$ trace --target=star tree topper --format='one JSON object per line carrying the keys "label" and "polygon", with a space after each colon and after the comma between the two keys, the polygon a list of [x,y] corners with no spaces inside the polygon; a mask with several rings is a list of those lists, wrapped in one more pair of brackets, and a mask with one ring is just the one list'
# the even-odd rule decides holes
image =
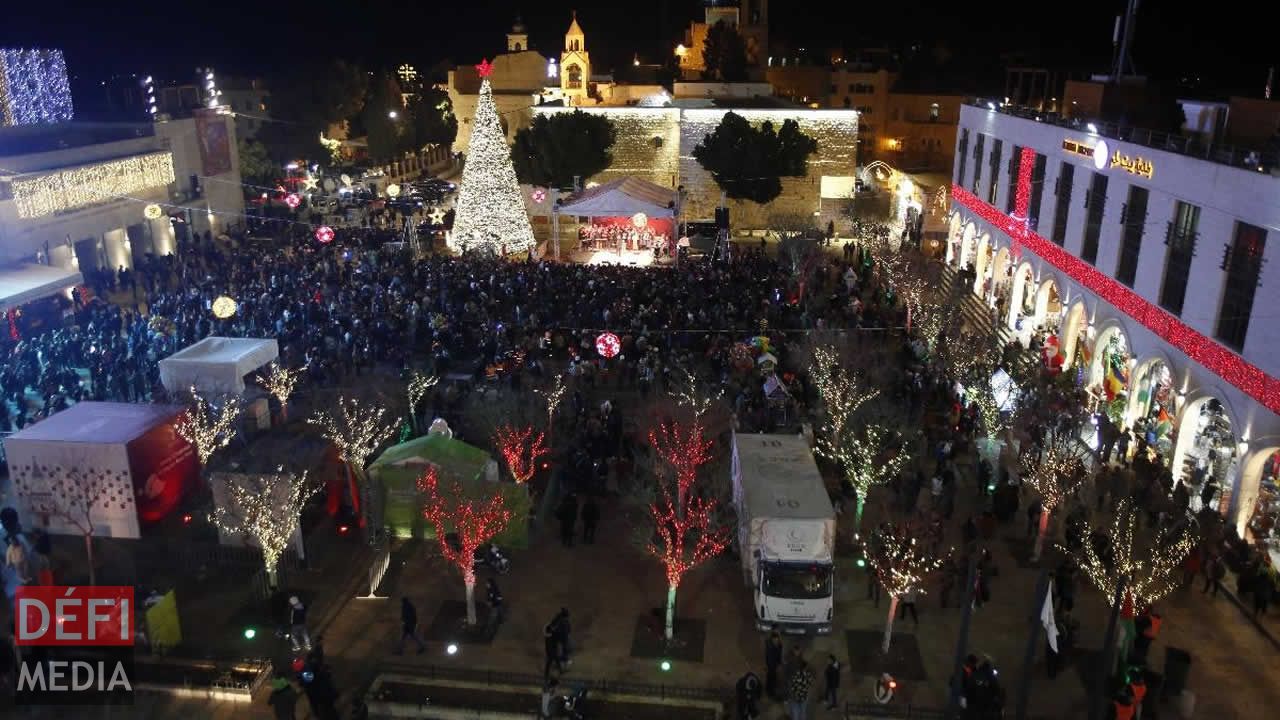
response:
{"label": "star tree topper", "polygon": [[480,64],[474,65],[480,78],[487,78],[492,74],[494,67],[487,59],[483,59]]}

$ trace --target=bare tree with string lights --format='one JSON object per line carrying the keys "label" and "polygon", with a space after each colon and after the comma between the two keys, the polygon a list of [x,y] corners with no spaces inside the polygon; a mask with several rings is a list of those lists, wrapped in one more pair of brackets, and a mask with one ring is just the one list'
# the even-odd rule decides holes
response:
{"label": "bare tree with string lights", "polygon": [[877,424],[869,423],[856,430],[847,433],[841,448],[842,466],[846,480],[856,494],[855,530],[860,529],[866,501],[871,488],[886,484],[895,478],[911,460],[906,445],[898,432]]}
{"label": "bare tree with string lights", "polygon": [[649,430],[648,439],[656,454],[672,468],[675,474],[676,484],[675,508],[683,511],[689,490],[696,481],[699,468],[711,461],[712,440],[705,437],[701,423],[682,423],[675,421],[662,421],[657,428]]}
{"label": "bare tree with string lights", "polygon": [[269,366],[267,373],[258,375],[258,382],[276,399],[280,406],[282,420],[287,420],[288,414],[288,402],[301,376],[301,369],[293,369],[284,367],[274,360]]}
{"label": "bare tree with string lights", "polygon": [[1178,528],[1140,528],[1138,514],[1143,511],[1128,500],[1122,500],[1109,526],[1099,525],[1090,529],[1107,539],[1106,549],[1097,547],[1090,537],[1073,556],[1085,575],[1111,605],[1114,601],[1116,590],[1123,578],[1125,585],[1125,599],[1136,608],[1148,606],[1162,599],[1177,587],[1182,578],[1181,565],[1197,544],[1199,535],[1189,526]]}
{"label": "bare tree with string lights", "polygon": [[547,435],[553,434],[555,414],[567,391],[563,373],[557,373],[550,388],[544,389],[534,389],[535,393],[543,398],[546,407],[547,421]]}
{"label": "bare tree with string lights", "polygon": [[273,473],[242,475],[229,475],[225,485],[228,497],[225,506],[215,508],[209,519],[215,526],[231,535],[246,535],[262,550],[264,565],[270,587],[278,587],[278,563],[300,525],[301,513],[307,502],[318,490],[316,484],[308,483],[305,471],[300,474],[285,472],[281,466]]}
{"label": "bare tree with string lights", "polygon": [[[388,416],[386,408],[379,406],[369,407],[352,398],[339,397],[335,411],[317,410],[307,422],[320,428],[325,438],[334,444],[345,467],[352,498],[361,528],[367,528],[370,517],[368,480],[364,476],[365,461],[395,432],[396,419]],[[357,487],[357,475],[360,481]]]}
{"label": "bare tree with string lights", "polygon": [[882,652],[888,653],[891,643],[892,629],[900,598],[912,592],[924,594],[927,579],[944,565],[951,552],[937,556],[929,552],[920,538],[922,534],[905,525],[887,523],[876,531],[874,543],[863,542],[863,551],[877,580],[889,596],[890,600],[882,648]]}
{"label": "bare tree with string lights", "polygon": [[241,413],[242,405],[239,396],[227,395],[215,406],[198,393],[193,386],[190,390],[194,403],[175,425],[176,432],[194,447],[202,467],[207,467],[209,459],[220,449],[227,446],[236,435],[236,425]]}
{"label": "bare tree with string lights", "polygon": [[686,573],[725,550],[730,538],[728,526],[719,520],[716,500],[703,498],[695,494],[685,494],[683,501],[673,498],[669,484],[662,484],[658,499],[648,506],[653,526],[653,536],[648,544],[648,552],[663,563],[667,585],[667,597],[665,613],[664,636],[668,643],[673,639],[676,597],[679,586]]}
{"label": "bare tree with string lights", "polygon": [[550,449],[545,445],[546,433],[529,426],[518,427],[510,424],[502,424],[495,429],[492,441],[508,468],[516,484],[527,484],[538,471],[538,459],[550,453]]}
{"label": "bare tree with string lights", "polygon": [[[465,587],[468,625],[475,626],[477,622],[474,593],[476,578],[474,565],[475,553],[490,540],[505,530],[513,514],[506,507],[502,494],[495,489],[492,495],[486,498],[469,497],[458,482],[454,484],[450,492],[442,494],[439,488],[438,473],[433,465],[418,481],[418,488],[425,498],[423,517],[432,524],[441,556],[461,571]],[[450,530],[457,537],[457,545],[449,542]]]}
{"label": "bare tree with string lights", "polygon": [[1051,433],[1043,447],[1027,446],[1020,456],[1022,480],[1039,494],[1042,508],[1037,535],[1031,558],[1033,562],[1039,560],[1053,515],[1084,483],[1086,476],[1083,451],[1080,442],[1066,433]]}
{"label": "bare tree with string lights", "polygon": [[418,417],[419,405],[431,388],[438,384],[439,377],[415,371],[410,377],[406,387],[406,391],[410,421],[415,431],[420,431]]}

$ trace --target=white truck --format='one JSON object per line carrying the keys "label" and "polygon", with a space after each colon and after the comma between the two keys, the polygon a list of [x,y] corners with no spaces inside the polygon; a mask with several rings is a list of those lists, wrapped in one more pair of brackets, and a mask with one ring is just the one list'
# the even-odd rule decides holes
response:
{"label": "white truck", "polygon": [[830,633],[833,610],[835,519],[834,510],[808,443],[802,435],[734,434],[731,468],[734,506],[738,521],[737,536],[746,584],[753,589],[759,630],[778,629],[794,633]]}

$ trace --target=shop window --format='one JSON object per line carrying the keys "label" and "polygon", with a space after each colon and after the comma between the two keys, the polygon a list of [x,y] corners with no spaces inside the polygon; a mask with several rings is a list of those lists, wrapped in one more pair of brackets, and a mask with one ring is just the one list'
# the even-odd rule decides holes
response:
{"label": "shop window", "polygon": [[1130,187],[1128,202],[1122,206],[1121,221],[1123,227],[1121,247],[1116,279],[1130,287],[1134,286],[1145,226],[1149,193],[1147,189],[1135,185]]}
{"label": "shop window", "polygon": [[1184,304],[1187,284],[1195,251],[1198,234],[1199,207],[1182,201],[1176,201],[1174,220],[1168,224],[1166,232],[1167,251],[1164,275],[1159,300],[1161,306],[1176,315],[1180,315]]}
{"label": "shop window", "polygon": [[1260,275],[1267,232],[1263,228],[1237,221],[1234,240],[1227,247],[1223,267],[1227,276],[1217,324],[1217,338],[1236,350],[1243,350]]}
{"label": "shop window", "polygon": [[1074,166],[1068,162],[1062,162],[1060,172],[1055,188],[1055,205],[1051,239],[1055,243],[1060,246],[1064,246],[1074,175]]}
{"label": "shop window", "polygon": [[1038,229],[1038,224],[1042,202],[1047,160],[1045,155],[1036,153],[1032,171],[1028,215],[1029,225],[1033,231]]}
{"label": "shop window", "polygon": [[987,198],[987,202],[994,206],[998,190],[999,167],[1001,160],[1003,143],[1001,139],[993,139],[993,145],[989,160],[989,176]]}
{"label": "shop window", "polygon": [[1102,173],[1094,172],[1090,188],[1085,197],[1085,207],[1087,211],[1082,249],[1080,257],[1087,262],[1096,265],[1102,221],[1105,208],[1108,177]]}

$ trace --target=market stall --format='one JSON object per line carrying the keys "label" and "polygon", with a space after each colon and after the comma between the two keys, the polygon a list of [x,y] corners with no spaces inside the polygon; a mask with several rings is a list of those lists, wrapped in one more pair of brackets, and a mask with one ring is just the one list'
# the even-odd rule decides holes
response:
{"label": "market stall", "polygon": [[[89,516],[95,535],[122,538],[140,538],[142,527],[159,521],[176,509],[195,483],[199,468],[192,446],[173,429],[184,410],[183,406],[102,402],[82,402],[7,437],[4,448],[14,495],[21,510],[36,525],[56,534],[80,534],[84,518],[78,500],[93,499]],[[68,491],[68,482],[77,489]]]}
{"label": "market stall", "polygon": [[212,394],[228,393],[238,395],[245,391],[244,377],[277,359],[279,355],[277,340],[271,339],[208,337],[159,361],[161,382],[168,391],[174,393],[186,392],[192,388],[201,393]]}

